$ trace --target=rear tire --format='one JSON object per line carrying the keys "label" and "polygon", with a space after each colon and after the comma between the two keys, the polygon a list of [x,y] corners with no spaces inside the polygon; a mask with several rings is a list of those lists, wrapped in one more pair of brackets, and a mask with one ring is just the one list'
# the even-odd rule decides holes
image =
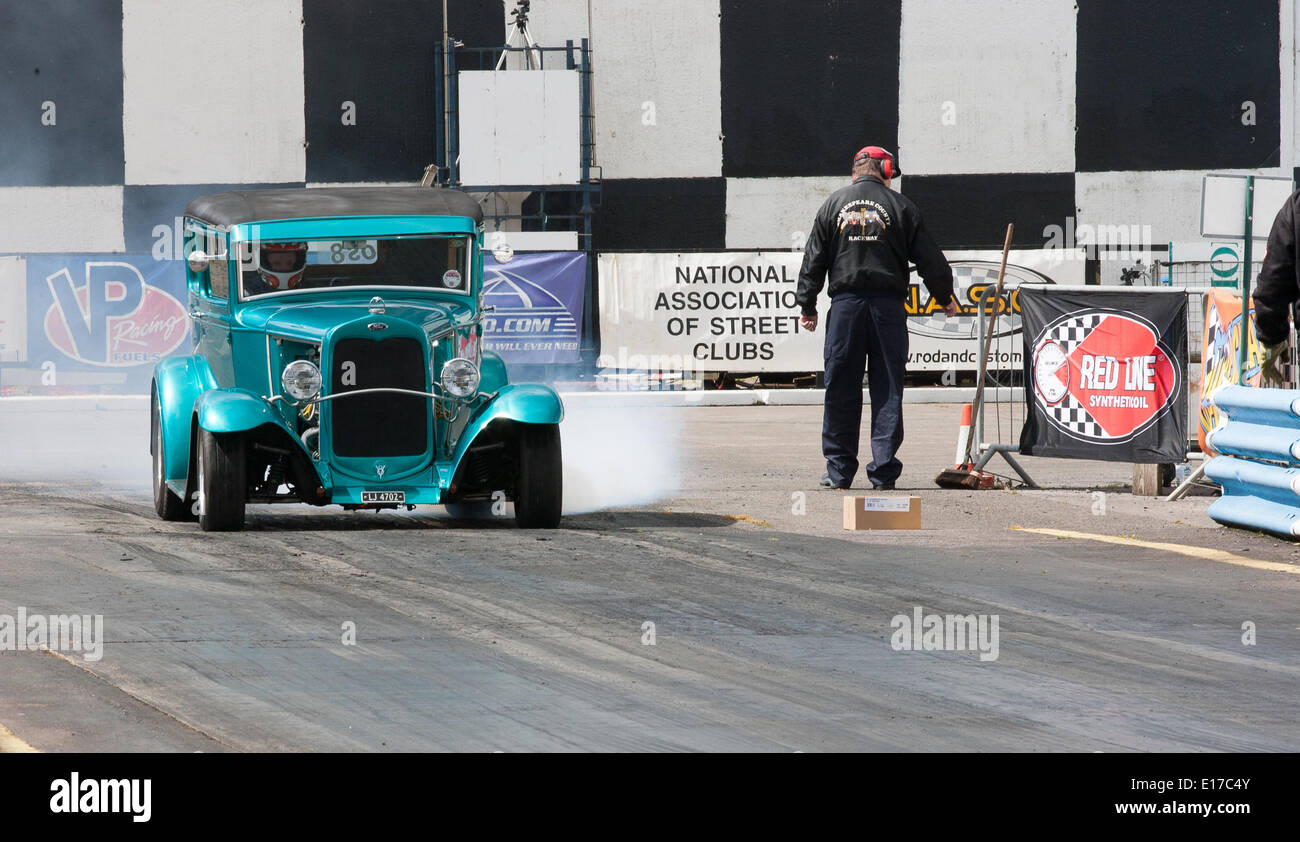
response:
{"label": "rear tire", "polygon": [[153,498],[156,512],[163,521],[193,521],[194,517],[191,507],[186,501],[176,496],[167,485],[165,479],[165,459],[164,442],[161,429],[161,414],[156,389],[151,392],[151,441],[150,448],[152,459]]}
{"label": "rear tire", "polygon": [[238,531],[243,528],[247,487],[245,441],[241,434],[216,434],[200,428],[198,432],[198,460],[199,524],[203,531]]}
{"label": "rear tire", "polygon": [[555,424],[525,424],[520,426],[518,445],[518,474],[516,478],[515,515],[517,527],[554,529],[560,523],[562,507],[562,459],[559,427]]}

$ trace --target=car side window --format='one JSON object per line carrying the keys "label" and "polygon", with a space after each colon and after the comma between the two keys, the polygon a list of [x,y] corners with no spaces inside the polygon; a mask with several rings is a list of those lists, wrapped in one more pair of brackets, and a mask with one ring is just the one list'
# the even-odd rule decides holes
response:
{"label": "car side window", "polygon": [[186,253],[187,263],[198,251],[208,256],[208,260],[200,265],[189,263],[189,270],[192,284],[197,286],[199,292],[207,298],[226,299],[229,295],[229,266],[226,254],[227,239],[225,235],[197,225],[191,224],[186,230],[187,238]]}
{"label": "car side window", "polygon": [[[211,297],[225,299],[229,298],[230,274],[230,267],[228,259],[217,259],[210,262],[207,274],[207,288]],[[220,255],[226,255],[225,243],[222,239]]]}

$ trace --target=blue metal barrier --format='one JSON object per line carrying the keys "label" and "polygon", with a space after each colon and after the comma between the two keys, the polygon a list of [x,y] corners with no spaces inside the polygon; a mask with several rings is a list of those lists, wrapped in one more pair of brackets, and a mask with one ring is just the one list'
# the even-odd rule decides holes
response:
{"label": "blue metal barrier", "polygon": [[1207,443],[1217,452],[1241,457],[1289,463],[1300,460],[1300,429],[1289,429],[1230,420],[1210,432],[1207,436]]}
{"label": "blue metal barrier", "polygon": [[1219,455],[1206,464],[1205,475],[1223,487],[1223,496],[1210,506],[1208,513],[1216,521],[1227,525],[1261,530],[1289,538],[1300,538],[1300,390],[1270,389],[1230,385],[1217,390],[1211,398],[1222,414],[1220,425],[1207,436],[1207,442]]}

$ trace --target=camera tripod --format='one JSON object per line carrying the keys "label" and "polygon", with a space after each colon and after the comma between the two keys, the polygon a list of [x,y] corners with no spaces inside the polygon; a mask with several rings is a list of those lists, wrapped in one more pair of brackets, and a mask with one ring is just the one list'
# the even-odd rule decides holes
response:
{"label": "camera tripod", "polygon": [[531,0],[518,0],[516,9],[511,12],[512,23],[505,47],[495,67],[497,71],[502,70],[507,57],[512,50],[523,50],[524,70],[542,69],[541,52],[528,30],[527,23]]}

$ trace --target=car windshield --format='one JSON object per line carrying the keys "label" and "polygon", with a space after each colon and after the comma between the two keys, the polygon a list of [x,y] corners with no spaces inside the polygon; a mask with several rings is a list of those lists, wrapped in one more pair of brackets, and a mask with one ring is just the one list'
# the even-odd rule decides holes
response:
{"label": "car windshield", "polygon": [[241,243],[239,248],[241,297],[247,298],[339,287],[416,287],[463,294],[468,292],[467,256],[469,252],[469,238],[463,235],[449,236],[444,235],[345,240],[339,239],[296,241],[255,241]]}

